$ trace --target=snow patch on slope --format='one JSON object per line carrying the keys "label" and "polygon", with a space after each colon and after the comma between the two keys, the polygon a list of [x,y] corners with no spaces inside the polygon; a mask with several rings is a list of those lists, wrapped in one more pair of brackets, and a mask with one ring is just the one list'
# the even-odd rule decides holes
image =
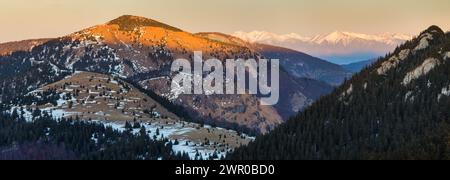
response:
{"label": "snow patch on slope", "polygon": [[[144,126],[146,130],[149,137],[156,140],[163,140],[167,138],[173,143],[176,141],[172,136],[182,136],[198,130],[192,127],[201,126],[195,123],[183,122],[178,122],[173,124],[159,123],[141,123],[141,126]],[[188,139],[182,138],[177,140],[178,144],[173,144],[172,149],[174,153],[187,153],[192,160],[198,159],[202,159],[206,160],[215,154],[220,158],[225,157],[228,152],[232,151],[232,148],[225,151],[220,151],[205,147],[200,143],[192,141]],[[41,109],[41,112],[45,112],[50,115],[56,120],[61,118],[70,117],[79,113],[75,112],[70,112],[54,107]],[[30,110],[25,107],[13,107],[5,112],[12,114],[15,110],[20,116],[21,114],[27,122],[31,122],[34,120],[33,113],[34,110]],[[126,132],[125,123],[115,122],[108,122],[100,120],[92,120],[91,122],[97,123],[105,126],[106,127],[110,127],[121,132]],[[242,137],[249,139],[253,141],[256,138],[243,134]],[[140,129],[133,129],[133,134],[138,134]],[[211,126],[204,126],[204,128],[213,129]],[[216,142],[220,145],[221,145],[221,142]],[[223,130],[222,128],[217,128]],[[229,130],[231,132],[235,131]]]}
{"label": "snow patch on slope", "polygon": [[408,91],[405,95],[404,100],[406,101],[410,100],[413,101],[414,99],[413,95],[412,97],[413,92],[412,91]]}
{"label": "snow patch on slope", "polygon": [[344,97],[350,95],[353,91],[353,84],[350,84],[350,86],[346,91],[341,94],[341,97]]}
{"label": "snow patch on slope", "polygon": [[450,96],[450,86],[446,87],[444,87],[441,91],[441,92],[438,96],[438,101],[444,96]]}
{"label": "snow patch on slope", "polygon": [[404,60],[409,56],[410,52],[409,48],[404,50],[402,50],[398,55],[394,56],[392,56],[389,60],[382,63],[381,67],[377,69],[377,73],[380,75],[384,75],[385,74],[391,69],[397,67],[400,62]]}
{"label": "snow patch on slope", "polygon": [[428,48],[429,44],[429,41],[432,40],[433,40],[433,38],[432,34],[428,33],[424,33],[426,34],[421,35],[421,39],[419,43],[414,49],[414,51],[422,50]]}
{"label": "snow patch on slope", "polygon": [[[166,94],[164,94],[162,95],[172,101],[178,99],[180,95],[185,94],[190,94],[189,92],[185,92],[185,89],[183,84],[182,86],[183,79],[190,79],[188,80],[189,82],[193,81],[193,84],[201,84],[202,78],[196,74],[192,74],[181,72],[178,74],[181,79],[172,80],[171,89],[170,93]],[[204,93],[211,93],[206,91],[205,91]],[[191,87],[194,88],[194,86]]]}
{"label": "snow patch on slope", "polygon": [[407,74],[404,79],[402,83],[402,85],[407,85],[414,80],[417,79],[422,76],[427,74],[428,73],[437,66],[440,65],[440,61],[438,59],[434,58],[428,58],[418,67],[412,71],[408,73]]}
{"label": "snow patch on slope", "polygon": [[444,56],[444,59],[450,59],[450,52],[446,52]]}
{"label": "snow patch on slope", "polygon": [[[157,139],[154,140],[162,140],[167,138],[174,143],[172,136],[181,136],[197,130],[191,126],[187,126],[186,124],[196,124],[194,123],[189,123],[185,122],[183,123],[168,124],[152,123],[141,123],[141,126],[145,127],[146,130],[149,137]],[[173,144],[172,147],[173,152],[178,153],[188,153],[189,157],[193,160],[201,158],[202,159],[207,159],[215,153],[216,153],[218,157],[225,157],[228,151],[218,151],[204,147],[200,143],[196,143],[191,141],[187,139],[177,139],[178,144]],[[96,120],[92,122],[100,123],[107,127],[110,127],[121,132],[126,131],[125,127],[125,123],[98,121]],[[241,135],[245,138],[252,140],[255,138],[245,135]],[[133,129],[133,133],[138,134],[140,129]],[[213,129],[212,127],[208,126],[204,126],[204,128]]]}

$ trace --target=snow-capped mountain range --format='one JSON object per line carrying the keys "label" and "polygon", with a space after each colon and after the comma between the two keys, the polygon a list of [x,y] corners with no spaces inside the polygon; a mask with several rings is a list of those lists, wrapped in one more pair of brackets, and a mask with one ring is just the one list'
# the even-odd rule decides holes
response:
{"label": "snow-capped mountain range", "polygon": [[232,35],[253,43],[263,43],[286,47],[307,53],[330,61],[339,64],[345,64],[373,58],[384,55],[392,50],[400,44],[408,40],[413,39],[411,35],[395,33],[369,34],[336,31],[328,34],[317,35],[312,37],[304,36],[294,33],[286,34],[282,35],[264,31],[254,31],[250,32],[238,31]]}

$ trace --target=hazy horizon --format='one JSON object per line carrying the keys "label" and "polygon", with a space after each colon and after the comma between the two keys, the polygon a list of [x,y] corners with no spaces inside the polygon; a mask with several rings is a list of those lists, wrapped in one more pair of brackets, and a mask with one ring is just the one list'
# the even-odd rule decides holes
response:
{"label": "hazy horizon", "polygon": [[76,1],[62,0],[37,0],[33,1],[18,0],[14,1],[2,2],[0,9],[0,22],[2,22],[2,32],[0,36],[0,42],[15,41],[36,38],[49,38],[62,36],[97,24],[101,24],[125,14],[148,17],[180,28],[190,32],[221,32],[230,34],[236,31],[266,31],[281,34],[294,33],[307,36],[329,33],[335,31],[345,31],[372,34],[389,32],[415,35],[431,25],[439,25],[445,32],[450,29],[448,21],[450,16],[450,1],[446,0],[405,0],[390,1],[386,0],[371,0],[362,2],[357,0],[342,0],[338,1],[324,0],[309,1],[303,0],[253,0],[241,1],[237,0],[219,1],[195,0],[152,0],[151,2],[143,0],[130,0],[126,2],[115,0],[99,0],[95,1],[81,0]]}

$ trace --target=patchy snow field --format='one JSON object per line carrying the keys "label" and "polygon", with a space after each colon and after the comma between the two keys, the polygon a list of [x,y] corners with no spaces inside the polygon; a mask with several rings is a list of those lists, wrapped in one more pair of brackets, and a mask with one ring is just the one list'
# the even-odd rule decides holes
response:
{"label": "patchy snow field", "polygon": [[[16,111],[19,115],[23,115],[28,122],[33,121],[33,111],[38,107],[42,112],[46,112],[56,119],[62,118],[77,117],[83,120],[99,123],[120,131],[125,131],[125,124],[128,120],[133,126],[134,121],[145,127],[147,133],[150,138],[158,140],[168,139],[173,145],[173,152],[178,153],[187,152],[192,159],[207,159],[213,155],[217,155],[217,159],[223,157],[229,152],[242,145],[246,145],[255,138],[233,131],[209,126],[203,126],[199,124],[180,121],[178,117],[169,112],[156,102],[130,85],[105,75],[83,72],[77,72],[59,82],[48,85],[38,90],[33,91],[27,94],[33,96],[40,100],[44,97],[38,97],[36,93],[41,93],[51,89],[55,90],[57,97],[55,106],[49,103],[44,105],[36,106],[36,103],[26,106],[18,105],[9,109],[9,113]],[[135,128],[132,132],[139,133],[140,128]]]}
{"label": "patchy snow field", "polygon": [[404,79],[402,83],[402,85],[407,85],[412,81],[419,78],[420,77],[427,74],[428,73],[437,66],[440,65],[440,61],[438,59],[432,58],[428,58],[418,67],[412,71],[408,73],[407,74]]}

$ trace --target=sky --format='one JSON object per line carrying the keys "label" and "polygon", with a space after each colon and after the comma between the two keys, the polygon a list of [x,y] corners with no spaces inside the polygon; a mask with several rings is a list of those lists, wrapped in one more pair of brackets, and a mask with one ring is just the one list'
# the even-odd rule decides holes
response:
{"label": "sky", "polygon": [[280,34],[295,33],[306,36],[328,33],[334,31],[346,31],[371,34],[389,32],[394,33],[417,34],[431,25],[438,25],[446,31],[450,30],[450,0],[219,0],[67,0],[0,0],[0,42],[4,42],[34,38],[60,37],[97,24],[101,24],[125,14],[142,16],[154,19],[190,32],[215,32],[232,33],[236,31],[245,31],[262,30]]}

